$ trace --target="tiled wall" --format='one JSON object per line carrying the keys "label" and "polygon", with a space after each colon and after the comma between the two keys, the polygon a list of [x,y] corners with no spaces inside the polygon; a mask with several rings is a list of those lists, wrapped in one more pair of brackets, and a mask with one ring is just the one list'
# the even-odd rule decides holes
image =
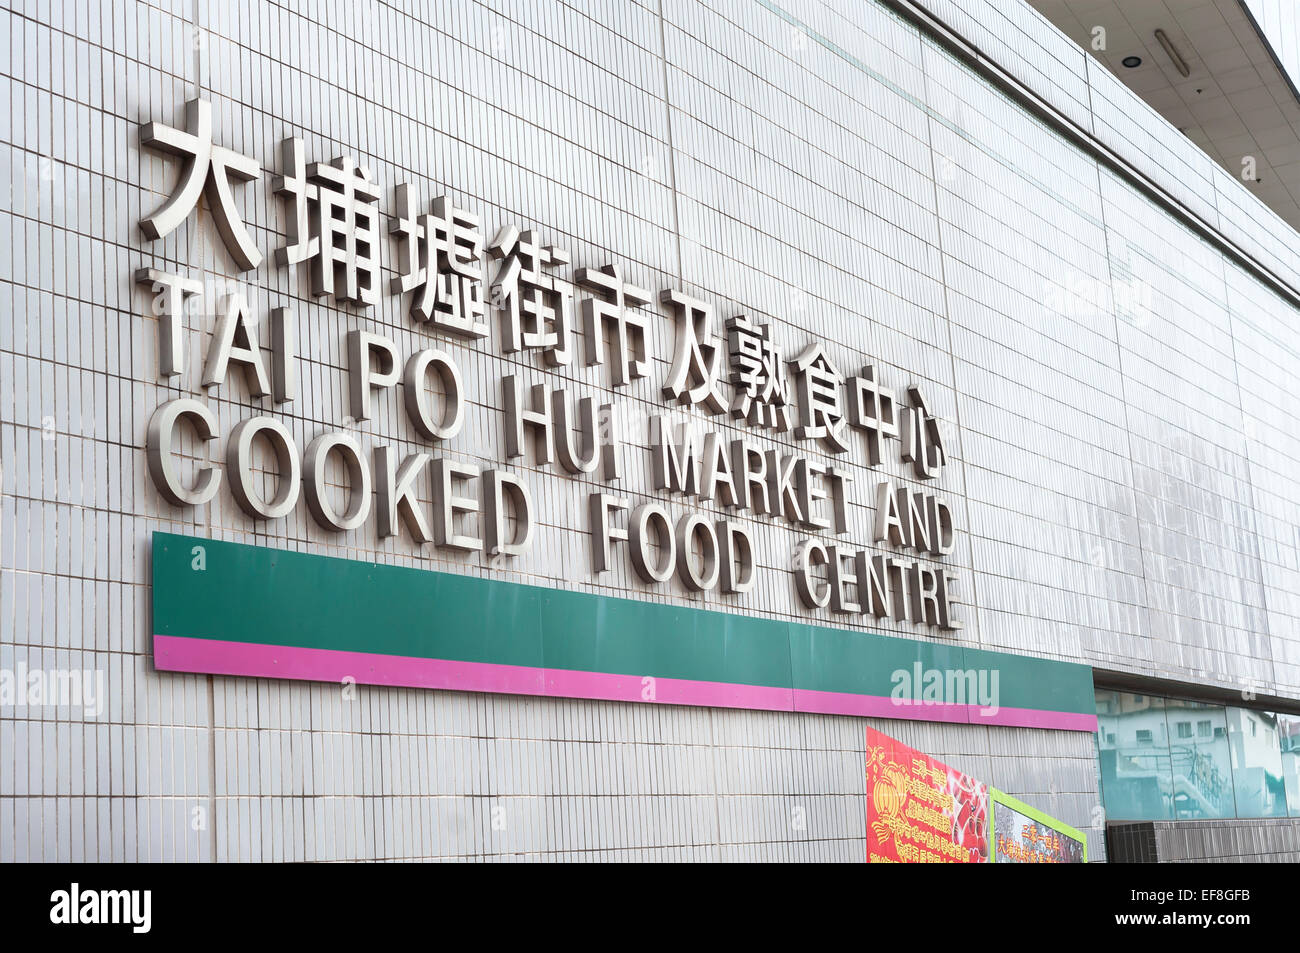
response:
{"label": "tiled wall", "polygon": [[[414,327],[398,294],[365,311],[310,295],[305,271],[274,265],[285,219],[270,184],[282,137],[303,136],[309,161],[354,156],[385,190],[408,181],[422,202],[442,193],[482,216],[488,238],[502,224],[534,225],[588,267],[616,261],[642,287],[682,289],[715,305],[718,322],[740,312],[771,323],[788,356],[819,335],[843,371],[869,363],[895,388],[918,382],[944,423],[950,462],[939,482],[957,512],[967,644],[1300,697],[1297,494],[1290,476],[1300,452],[1290,375],[1300,340],[1292,308],[1141,193],[1053,132],[881,3],[651,0],[648,4],[173,4],[9,6],[0,53],[0,166],[11,200],[0,217],[0,450],[0,669],[95,668],[107,673],[109,710],[98,720],[56,709],[0,708],[0,859],[574,856],[861,858],[863,720],[370,689],[347,701],[337,687],[158,675],[149,663],[148,533],[157,529],[739,611],[849,625],[853,620],[798,611],[789,570],[796,533],[766,520],[752,521],[762,565],[757,589],[741,599],[640,586],[624,561],[598,579],[590,574],[584,499],[598,484],[521,461],[543,521],[530,553],[500,566],[376,534],[373,522],[336,538],[320,531],[301,504],[288,518],[257,527],[223,489],[211,504],[184,513],[159,499],[141,450],[150,413],[175,395],[206,399],[226,435],[237,421],[266,411],[286,423],[300,445],[348,417],[343,333],[356,328],[388,334],[405,356],[436,340],[457,358],[473,401],[462,433],[435,451],[479,466],[505,462],[498,382],[507,372],[615,401],[630,447],[621,492],[637,500],[649,495],[647,430],[672,353],[672,322],[651,306],[650,378],[611,391],[603,367],[543,371],[530,354],[504,355],[498,334],[470,346]],[[1090,735],[882,722],[880,728],[1093,834],[1100,822]],[[171,191],[177,164],[138,147],[140,122],[178,123],[196,91],[213,104],[217,143],[260,160],[264,176],[236,193],[265,262],[238,276],[206,208],[160,242],[145,242],[137,225]],[[288,304],[299,318],[301,396],[282,408],[251,398],[237,379],[204,394],[198,379],[218,288],[235,278],[259,317]],[[168,386],[155,380],[157,323],[131,274],[146,265],[207,281],[209,306],[188,317],[186,373]],[[1035,13],[1018,8],[1005,55],[1041,48],[1030,73],[1085,95],[1091,75]],[[425,449],[390,393],[354,431],[362,445]],[[1141,109],[1125,89],[1091,89],[1093,116]],[[870,544],[869,506],[854,507],[850,539]],[[1207,165],[1191,145],[1165,137],[1190,169]],[[860,501],[876,478],[853,451]],[[936,639],[926,628],[890,623],[883,630]],[[717,417],[703,427],[738,436],[743,430]],[[908,479],[892,452],[879,472]],[[973,24],[985,4],[963,0]]]}
{"label": "tiled wall", "polygon": [[1300,861],[1300,823],[1293,819],[1269,819],[1246,823],[1231,821],[1143,822],[1116,825],[1107,832],[1113,862],[1140,863],[1211,863],[1234,862],[1257,863],[1295,863]]}
{"label": "tiled wall", "polygon": [[[87,726],[48,718],[34,728],[0,722],[0,742],[21,760],[0,801],[0,854],[5,860],[310,861],[393,859],[861,861],[865,855],[865,725],[869,724],[980,778],[991,778],[1057,817],[1088,819],[1096,802],[1094,746],[1090,734],[714,709],[695,709],[492,695],[365,688],[349,703],[332,686],[216,679],[210,717],[204,678],[175,679],[174,708],[135,716],[140,724]],[[1099,830],[1088,830],[1090,858],[1105,857]],[[140,678],[157,677],[142,664]]]}

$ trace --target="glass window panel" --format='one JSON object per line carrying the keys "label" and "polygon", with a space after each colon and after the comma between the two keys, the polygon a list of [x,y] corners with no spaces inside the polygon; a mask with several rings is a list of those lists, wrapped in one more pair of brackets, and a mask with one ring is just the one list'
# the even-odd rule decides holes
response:
{"label": "glass window panel", "polygon": [[1225,710],[1222,706],[1168,698],[1165,703],[1167,722],[1169,726],[1172,793],[1175,814],[1178,819],[1221,818],[1235,816],[1235,805],[1229,744],[1226,734]]}
{"label": "glass window panel", "polygon": [[1240,708],[1227,708],[1227,725],[1238,817],[1273,817],[1287,815],[1286,792],[1283,773],[1278,717],[1272,713]]}
{"label": "glass window panel", "polygon": [[1278,727],[1280,740],[1282,771],[1285,784],[1289,815],[1300,818],[1300,715],[1290,715],[1278,714]]}
{"label": "glass window panel", "polygon": [[1174,819],[1174,799],[1168,730],[1164,698],[1120,692],[1098,691],[1096,695],[1098,718],[1098,744],[1103,800],[1108,820],[1145,820]]}

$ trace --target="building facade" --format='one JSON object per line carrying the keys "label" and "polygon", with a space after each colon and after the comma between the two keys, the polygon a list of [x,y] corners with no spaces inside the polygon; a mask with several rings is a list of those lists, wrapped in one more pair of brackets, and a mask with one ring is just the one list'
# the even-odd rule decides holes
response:
{"label": "building facade", "polygon": [[1300,859],[1300,489],[1296,489],[1300,265],[1293,229],[1028,4],[985,1],[643,3],[155,4],[118,0],[111,4],[5,5],[0,152],[10,185],[0,270],[0,660],[11,696],[0,709],[0,860],[864,860],[866,727],[876,728],[1086,833],[1090,860],[1106,860],[1108,825],[1125,860],[1160,838],[1164,858]]}

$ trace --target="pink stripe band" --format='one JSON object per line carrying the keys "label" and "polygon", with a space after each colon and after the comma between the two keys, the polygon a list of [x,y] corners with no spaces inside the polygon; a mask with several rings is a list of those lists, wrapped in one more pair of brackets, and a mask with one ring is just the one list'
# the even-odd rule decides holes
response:
{"label": "pink stripe band", "polygon": [[360,684],[621,701],[642,701],[681,705],[840,714],[938,722],[975,723],[1085,731],[1096,731],[1096,715],[1003,707],[988,715],[976,705],[901,703],[886,697],[705,681],[470,662],[192,638],[154,634],[154,666],[161,671],[338,682],[350,677]]}

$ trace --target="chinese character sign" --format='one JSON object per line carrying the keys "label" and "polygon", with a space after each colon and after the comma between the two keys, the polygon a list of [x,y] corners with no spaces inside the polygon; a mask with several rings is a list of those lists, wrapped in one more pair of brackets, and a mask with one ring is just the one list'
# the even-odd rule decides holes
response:
{"label": "chinese character sign", "polygon": [[[379,539],[406,534],[412,547],[482,553],[489,568],[526,551],[539,520],[525,474],[442,455],[440,445],[462,431],[503,434],[505,460],[575,476],[585,483],[591,573],[613,572],[612,553],[620,553],[641,584],[739,596],[754,587],[761,568],[782,565],[804,610],[960,632],[961,573],[944,559],[954,553],[957,524],[938,481],[949,457],[941,424],[918,383],[895,378],[876,364],[838,364],[844,343],[778,341],[779,318],[762,320],[677,288],[645,287],[617,260],[576,261],[569,248],[581,240],[506,221],[489,233],[479,213],[452,200],[446,184],[384,183],[353,149],[310,147],[302,137],[282,138],[267,178],[260,160],[235,150],[210,101],[193,99],[177,127],[155,120],[139,127],[142,148],[166,157],[168,191],[138,223],[145,239],[161,240],[207,210],[236,272],[254,272],[265,258],[242,214],[260,192],[278,197],[272,266],[310,279],[296,306],[239,292],[213,296],[193,268],[138,261],[133,280],[153,292],[149,317],[156,318],[157,378],[178,391],[150,417],[144,451],[159,497],[176,507],[204,506],[225,489],[248,518],[264,524],[289,518],[300,499],[317,527],[332,534],[370,525]],[[307,296],[332,309],[338,342],[302,338],[308,348],[334,347],[350,412],[341,429],[295,412],[310,430],[303,434],[280,420],[300,394],[299,320],[315,322]],[[651,452],[651,488],[668,501],[636,499],[623,488],[624,458],[646,442]],[[417,326],[437,336],[405,350],[377,319],[387,293]],[[402,415],[427,445],[413,453],[383,433],[350,434],[352,423],[390,419]],[[761,558],[755,520],[778,522],[795,535],[792,559]],[[220,458],[188,480],[184,432],[192,430]],[[631,385],[655,375],[656,364],[668,364],[665,376],[644,387],[687,419],[671,427]],[[608,387],[601,395],[584,394],[571,372],[576,354]],[[193,339],[185,314],[197,306],[217,311],[216,328]],[[250,411],[226,433],[210,402],[229,399]],[[491,382],[461,367],[482,368],[492,350],[506,356],[508,372]],[[649,433],[629,434],[619,422],[625,405],[645,414]],[[349,505],[342,509],[328,472],[343,464]],[[672,351],[654,354],[657,324],[671,320]],[[273,475],[258,468],[253,441],[276,452]],[[724,415],[737,427],[697,434],[693,425]],[[202,346],[201,375],[188,374],[187,347]],[[854,483],[854,458],[869,468],[895,467]],[[555,376],[540,381],[516,372],[523,361]],[[433,507],[418,489],[434,480]]]}
{"label": "chinese character sign", "polygon": [[873,729],[866,728],[867,862],[940,863],[989,863],[989,788],[984,784]]}
{"label": "chinese character sign", "polygon": [[1086,863],[1086,840],[1081,832],[996,789],[990,789],[994,815],[994,862],[1000,863]]}

